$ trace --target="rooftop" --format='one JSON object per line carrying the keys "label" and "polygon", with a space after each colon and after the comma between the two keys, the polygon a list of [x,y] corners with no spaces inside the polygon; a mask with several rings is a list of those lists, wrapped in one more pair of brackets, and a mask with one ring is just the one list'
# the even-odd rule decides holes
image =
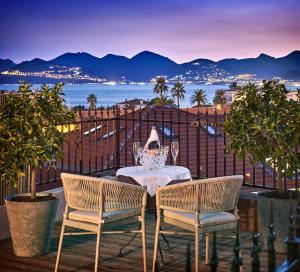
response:
{"label": "rooftop", "polygon": [[131,105],[136,105],[143,104],[150,105],[150,102],[142,99],[134,98],[136,99],[129,100],[125,99],[127,100],[117,103],[117,105],[124,105],[122,104]]}

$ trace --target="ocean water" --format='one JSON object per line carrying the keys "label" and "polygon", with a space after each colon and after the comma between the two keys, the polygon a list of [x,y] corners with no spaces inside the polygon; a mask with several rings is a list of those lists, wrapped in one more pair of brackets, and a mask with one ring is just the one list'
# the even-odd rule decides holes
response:
{"label": "ocean water", "polygon": [[[110,106],[117,103],[124,101],[125,99],[129,100],[131,99],[138,98],[146,100],[150,100],[156,96],[153,91],[154,84],[134,85],[128,85],[118,84],[114,85],[96,84],[66,84],[63,89],[65,93],[66,104],[70,106],[80,105],[87,105],[87,99],[88,95],[94,93],[97,97],[97,106]],[[191,105],[189,101],[192,94],[194,90],[198,89],[202,89],[206,92],[209,103],[213,103],[212,102],[216,89],[228,89],[228,86],[224,85],[206,85],[186,84],[184,85],[186,92],[185,99],[180,102],[180,107],[190,107]],[[18,88],[18,84],[0,84],[0,90],[15,90]],[[34,87],[37,88],[41,85],[35,83]],[[172,85],[168,87],[171,89]]]}

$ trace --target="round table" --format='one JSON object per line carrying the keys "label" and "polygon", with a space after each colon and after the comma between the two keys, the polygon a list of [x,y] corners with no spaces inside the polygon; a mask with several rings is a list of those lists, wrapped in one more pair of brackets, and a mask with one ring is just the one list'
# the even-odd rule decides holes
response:
{"label": "round table", "polygon": [[192,180],[191,175],[189,169],[181,166],[171,166],[167,165],[160,169],[150,170],[146,170],[141,166],[128,167],[120,168],[116,173],[118,180],[124,182],[138,185],[147,187],[147,191],[149,195],[148,200],[147,208],[151,209],[155,208],[155,194],[158,187],[169,185],[177,183]]}

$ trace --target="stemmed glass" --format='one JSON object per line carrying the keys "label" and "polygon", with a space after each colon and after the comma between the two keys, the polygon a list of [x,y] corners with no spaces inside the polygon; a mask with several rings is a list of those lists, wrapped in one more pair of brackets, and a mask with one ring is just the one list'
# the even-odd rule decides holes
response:
{"label": "stemmed glass", "polygon": [[176,161],[179,151],[179,143],[177,142],[171,142],[171,153],[173,158],[174,164],[175,165],[176,165]]}
{"label": "stemmed glass", "polygon": [[139,142],[133,142],[133,155],[135,160],[135,164],[136,166],[138,165],[138,161],[139,155],[141,148],[141,143]]}

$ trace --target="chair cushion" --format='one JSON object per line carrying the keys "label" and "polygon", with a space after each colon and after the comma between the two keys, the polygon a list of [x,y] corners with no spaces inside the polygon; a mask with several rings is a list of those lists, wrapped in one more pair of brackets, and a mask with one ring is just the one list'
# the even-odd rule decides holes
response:
{"label": "chair cushion", "polygon": [[[109,212],[104,212],[103,217],[105,223],[109,223],[120,220],[135,216],[137,216],[141,214],[141,209],[131,209],[127,210]],[[75,210],[68,213],[68,219],[86,222],[95,223],[95,224],[99,223],[100,218],[99,217],[99,212],[88,211],[76,210]]]}
{"label": "chair cushion", "polygon": [[[236,222],[238,218],[234,215],[230,213],[226,212],[217,212],[213,213],[206,213],[200,214],[199,218],[201,227],[205,227],[215,225],[225,224],[227,223]],[[195,223],[195,217],[194,213],[188,213],[176,211],[168,210],[164,210],[164,216],[189,224],[194,225]]]}

